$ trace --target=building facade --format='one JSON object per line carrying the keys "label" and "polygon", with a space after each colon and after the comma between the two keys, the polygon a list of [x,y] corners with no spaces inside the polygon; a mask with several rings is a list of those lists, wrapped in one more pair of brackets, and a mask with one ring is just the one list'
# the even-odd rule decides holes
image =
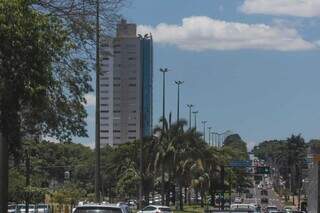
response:
{"label": "building facade", "polygon": [[129,142],[152,135],[152,106],[153,64],[153,52],[152,37],[147,35],[143,36],[137,36],[136,25],[127,23],[124,19],[117,26],[116,38],[105,37],[102,41],[101,48],[101,66],[100,89],[100,138],[101,144],[117,145]]}

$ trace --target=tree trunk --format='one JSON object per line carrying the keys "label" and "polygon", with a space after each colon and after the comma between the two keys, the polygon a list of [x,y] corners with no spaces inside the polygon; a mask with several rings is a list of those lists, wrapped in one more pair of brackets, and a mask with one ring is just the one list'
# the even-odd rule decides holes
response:
{"label": "tree trunk", "polygon": [[8,175],[9,171],[8,166],[8,138],[6,137],[2,137],[1,132],[0,133],[0,193],[0,212],[7,212],[8,202]]}
{"label": "tree trunk", "polygon": [[183,201],[182,188],[182,184],[180,180],[179,187],[179,197],[180,211],[183,211]]}
{"label": "tree trunk", "polygon": [[164,200],[165,194],[165,176],[164,165],[162,162],[161,169],[161,201],[162,205],[164,205],[165,199]]}
{"label": "tree trunk", "polygon": [[184,197],[185,195],[184,199],[184,203],[187,204],[187,199],[188,195],[187,197],[188,193],[188,188],[186,185],[184,188]]}

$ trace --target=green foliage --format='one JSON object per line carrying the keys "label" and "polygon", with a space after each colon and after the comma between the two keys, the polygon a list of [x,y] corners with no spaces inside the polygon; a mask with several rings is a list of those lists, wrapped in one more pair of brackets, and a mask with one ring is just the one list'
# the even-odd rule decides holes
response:
{"label": "green foliage", "polygon": [[89,70],[87,64],[78,56],[74,54],[76,47],[70,37],[70,32],[65,28],[60,20],[52,16],[43,14],[35,10],[31,6],[31,1],[19,0],[4,0],[0,2],[0,41],[0,104],[1,118],[0,127],[5,139],[10,142],[10,150],[14,152],[18,152],[21,136],[28,135],[44,135],[54,136],[62,140],[69,140],[73,135],[80,136],[86,136],[85,123],[86,112],[84,108],[85,99],[83,95],[91,91]]}

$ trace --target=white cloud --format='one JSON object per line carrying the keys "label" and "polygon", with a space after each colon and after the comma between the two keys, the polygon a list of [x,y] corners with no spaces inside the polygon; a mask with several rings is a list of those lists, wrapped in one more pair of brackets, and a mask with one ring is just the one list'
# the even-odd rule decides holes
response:
{"label": "white cloud", "polygon": [[301,17],[313,17],[320,16],[320,0],[245,0],[243,4],[238,8],[243,12],[247,14],[257,14],[278,15],[294,16]]}
{"label": "white cloud", "polygon": [[138,26],[138,30],[140,34],[152,32],[154,41],[163,44],[175,45],[182,49],[197,51],[214,50],[227,50],[250,49],[276,50],[281,51],[286,51],[309,50],[316,47],[314,44],[304,40],[294,28],[289,28],[265,25],[266,24],[249,24],[234,22],[228,22],[214,19],[204,16],[194,16],[182,19],[182,25],[170,25],[165,23],[161,23],[155,27],[142,25]]}
{"label": "white cloud", "polygon": [[87,100],[86,106],[95,106],[96,102],[96,98],[94,94],[93,93],[89,93],[85,95],[86,102]]}

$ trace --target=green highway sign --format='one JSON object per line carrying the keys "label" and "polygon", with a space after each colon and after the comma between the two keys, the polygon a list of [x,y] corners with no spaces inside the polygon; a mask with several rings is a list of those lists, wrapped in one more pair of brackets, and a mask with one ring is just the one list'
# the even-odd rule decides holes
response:
{"label": "green highway sign", "polygon": [[270,167],[266,166],[258,166],[260,167],[256,167],[256,174],[270,174],[271,172],[271,171]]}

